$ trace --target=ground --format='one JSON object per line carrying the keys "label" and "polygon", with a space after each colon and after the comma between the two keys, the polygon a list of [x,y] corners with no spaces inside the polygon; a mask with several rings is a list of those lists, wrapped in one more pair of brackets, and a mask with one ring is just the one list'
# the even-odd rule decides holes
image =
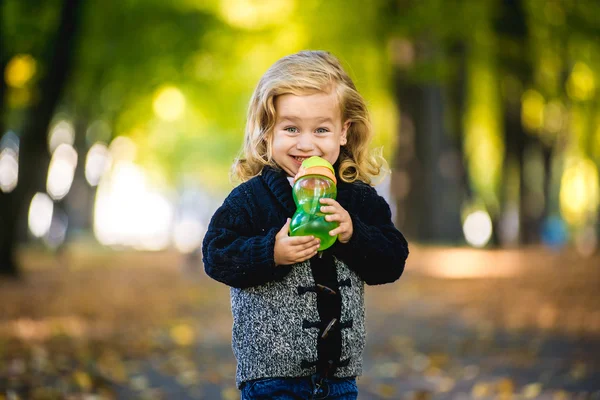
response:
{"label": "ground", "polygon": [[[364,373],[358,382],[362,399],[571,399],[600,399],[600,257],[583,258],[568,250],[559,251],[537,248],[522,250],[479,250],[413,246],[404,276],[394,284],[367,288],[367,346],[365,350]],[[173,252],[147,253],[101,250],[79,246],[55,255],[25,248],[21,254],[25,272],[23,281],[0,280],[0,399],[238,399],[240,394],[234,387],[235,361],[230,347],[231,322],[228,288],[205,276],[198,258],[185,258]]]}

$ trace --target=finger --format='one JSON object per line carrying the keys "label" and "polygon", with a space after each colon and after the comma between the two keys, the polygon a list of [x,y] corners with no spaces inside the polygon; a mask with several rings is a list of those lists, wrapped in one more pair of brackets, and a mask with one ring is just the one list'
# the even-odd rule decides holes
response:
{"label": "finger", "polygon": [[320,241],[318,238],[307,243],[297,245],[293,247],[293,251],[298,252],[313,248],[318,248],[320,245]]}
{"label": "finger", "polygon": [[325,220],[329,222],[337,221],[339,222],[343,221],[343,216],[339,214],[328,214],[325,216]]}
{"label": "finger", "polygon": [[316,247],[310,248],[301,252],[298,259],[301,261],[304,261],[312,257],[317,254],[318,250],[318,246]]}
{"label": "finger", "polygon": [[290,246],[297,246],[301,245],[308,244],[315,240],[315,236],[291,236],[286,240],[286,244]]}
{"label": "finger", "polygon": [[320,201],[321,204],[325,204],[330,206],[339,207],[337,206],[341,207],[341,206],[335,199],[329,198],[321,198]]}
{"label": "finger", "polygon": [[344,227],[340,225],[339,227],[332,230],[329,233],[330,236],[334,236],[339,235],[345,232],[345,227]]}
{"label": "finger", "polygon": [[289,227],[291,220],[290,218],[287,218],[285,223],[278,233],[277,236],[288,236],[289,228]]}
{"label": "finger", "polygon": [[334,206],[321,206],[320,209],[321,212],[326,213],[333,213],[339,210]]}

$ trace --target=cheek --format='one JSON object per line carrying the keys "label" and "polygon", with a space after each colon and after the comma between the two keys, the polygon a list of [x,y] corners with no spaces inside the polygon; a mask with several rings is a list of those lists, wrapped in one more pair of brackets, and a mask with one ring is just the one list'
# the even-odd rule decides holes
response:
{"label": "cheek", "polygon": [[274,149],[280,147],[282,147],[283,143],[283,141],[280,135],[277,135],[275,134],[272,139],[271,142],[271,147]]}
{"label": "cheek", "polygon": [[281,135],[274,135],[271,145],[272,153],[274,157],[279,157],[279,156],[287,154],[291,146],[291,141],[289,137]]}
{"label": "cheek", "polygon": [[332,164],[333,164],[337,161],[339,157],[340,151],[339,145],[336,145],[327,151],[327,155],[326,159]]}

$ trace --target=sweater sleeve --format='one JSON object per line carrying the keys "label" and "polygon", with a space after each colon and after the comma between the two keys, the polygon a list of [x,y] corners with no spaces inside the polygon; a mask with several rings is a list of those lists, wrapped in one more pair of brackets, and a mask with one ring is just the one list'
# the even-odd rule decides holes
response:
{"label": "sweater sleeve", "polygon": [[361,198],[355,200],[357,206],[348,211],[351,217],[353,225],[353,234],[349,242],[344,244],[337,241],[333,253],[340,258],[369,285],[374,285],[388,283],[395,281],[402,275],[409,252],[407,242],[403,235],[394,225],[391,218],[391,211],[385,199],[378,195],[374,188],[364,186],[357,195]]}
{"label": "sweater sleeve", "polygon": [[261,285],[269,282],[283,279],[291,270],[291,266],[275,266],[274,257],[274,246],[277,229],[273,228],[260,235],[253,235],[251,231],[251,220],[246,210],[238,203],[228,200],[214,213],[203,241],[203,262],[206,273],[212,278],[229,286],[237,288],[244,288]]}

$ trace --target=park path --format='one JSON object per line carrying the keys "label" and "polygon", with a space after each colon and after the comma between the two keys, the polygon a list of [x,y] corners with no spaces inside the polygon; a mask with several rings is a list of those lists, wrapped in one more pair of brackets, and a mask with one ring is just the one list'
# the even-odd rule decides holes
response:
{"label": "park path", "polygon": [[[401,280],[393,284],[367,288],[367,322],[368,342],[365,350],[364,375],[358,380],[362,399],[469,399],[516,398],[535,399],[600,398],[600,275],[592,260],[571,262],[568,256],[534,252],[480,252],[437,249],[418,249]],[[237,398],[238,394],[228,381],[234,373],[234,362],[229,344],[229,332],[222,332],[222,337],[210,344],[200,343],[196,349],[196,360],[210,360],[198,369],[216,365],[222,368],[212,384],[205,384],[201,390],[186,392],[185,387],[149,368],[148,373],[163,390],[172,390],[170,398]],[[216,290],[226,303],[228,292],[217,286]]]}
{"label": "park path", "polygon": [[[367,287],[367,322],[368,340],[364,356],[364,375],[359,379],[360,399],[600,399],[600,260],[579,258],[574,254],[536,249],[521,251],[478,251],[466,249],[421,248],[414,246],[404,276],[395,284]],[[231,320],[228,288],[207,278],[199,268],[180,268],[182,261],[176,254],[108,253],[91,258],[87,255],[73,254],[49,267],[49,260],[29,259],[27,279],[21,284],[0,281],[0,398],[79,399],[239,399],[239,393],[234,386],[235,363],[230,345]]]}

